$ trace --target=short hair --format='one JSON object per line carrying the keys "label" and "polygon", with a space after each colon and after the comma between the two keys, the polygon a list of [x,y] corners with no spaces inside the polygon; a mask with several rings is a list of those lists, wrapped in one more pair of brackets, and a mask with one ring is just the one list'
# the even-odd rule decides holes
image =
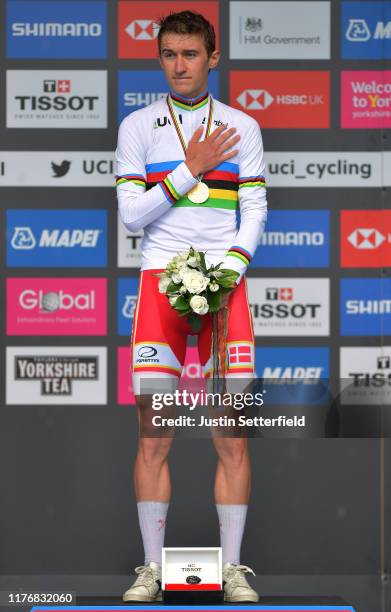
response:
{"label": "short hair", "polygon": [[198,34],[203,37],[208,57],[210,57],[216,47],[216,38],[214,29],[212,24],[200,14],[189,11],[180,11],[182,12],[173,13],[161,18],[158,23],[159,28],[158,39],[159,55],[161,52],[161,44],[162,36],[167,33],[178,34]]}

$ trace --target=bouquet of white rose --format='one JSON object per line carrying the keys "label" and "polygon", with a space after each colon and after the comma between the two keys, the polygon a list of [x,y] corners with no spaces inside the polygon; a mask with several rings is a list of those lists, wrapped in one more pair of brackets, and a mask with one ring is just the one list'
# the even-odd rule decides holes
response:
{"label": "bouquet of white rose", "polygon": [[177,311],[179,316],[186,316],[190,325],[194,331],[199,331],[202,323],[200,316],[209,313],[216,313],[221,309],[222,296],[232,290],[236,286],[235,282],[240,273],[229,269],[221,269],[221,264],[206,267],[205,254],[190,247],[188,250],[175,256],[167,265],[165,271],[157,275],[159,279],[159,291],[167,296],[172,307]]}

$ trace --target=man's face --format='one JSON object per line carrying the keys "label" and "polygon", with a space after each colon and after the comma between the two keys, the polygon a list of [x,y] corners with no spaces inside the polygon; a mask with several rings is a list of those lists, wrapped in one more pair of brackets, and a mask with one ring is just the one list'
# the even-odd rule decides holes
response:
{"label": "man's face", "polygon": [[208,57],[203,37],[200,35],[186,35],[167,33],[162,36],[160,56],[160,64],[164,72],[171,90],[184,97],[190,98],[195,97],[207,89],[208,81],[208,72],[217,65],[220,56],[220,52],[216,50]]}

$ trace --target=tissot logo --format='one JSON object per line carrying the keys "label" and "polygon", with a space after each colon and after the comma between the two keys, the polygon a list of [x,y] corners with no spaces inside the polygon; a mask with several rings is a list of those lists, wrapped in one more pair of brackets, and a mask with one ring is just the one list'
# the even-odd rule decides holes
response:
{"label": "tissot logo", "polygon": [[356,347],[341,347],[340,352],[340,372],[341,386],[343,390],[341,394],[341,403],[349,405],[361,404],[368,405],[374,405],[378,404],[389,405],[391,400],[391,346],[376,347],[358,346]]}
{"label": "tissot logo", "polygon": [[293,288],[266,288],[266,300],[270,300],[273,301],[278,300],[285,301],[293,299]]}
{"label": "tissot logo", "polygon": [[52,176],[56,178],[60,178],[66,175],[68,172],[70,168],[71,164],[71,162],[67,160],[63,160],[59,165],[54,162],[51,163],[51,167],[53,171],[53,175]]}
{"label": "tissot logo", "polygon": [[106,127],[107,121],[107,72],[102,70],[91,70],[87,71],[79,70],[7,70],[7,127],[26,128],[52,127],[57,128],[85,128]]}
{"label": "tissot logo", "polygon": [[71,90],[71,80],[62,80],[57,81],[53,80],[43,80],[43,92],[53,93],[58,92],[65,93],[69,93]]}
{"label": "tissot logo", "polygon": [[377,368],[380,369],[391,369],[391,360],[390,356],[381,356],[377,358]]}
{"label": "tissot logo", "polygon": [[248,283],[250,304],[254,320],[254,327],[257,335],[327,335],[329,327],[329,279],[273,279],[274,286],[270,284],[270,280],[249,278]]}
{"label": "tissot logo", "polygon": [[152,40],[156,38],[158,34],[159,29],[158,25],[151,20],[144,20],[134,20],[124,29],[130,37],[135,40]]}
{"label": "tissot logo", "polygon": [[237,100],[242,107],[246,109],[262,110],[270,106],[274,100],[273,96],[270,95],[267,91],[263,90],[245,90],[238,96]]}
{"label": "tissot logo", "polygon": [[370,249],[372,250],[377,248],[384,242],[385,238],[379,231],[373,228],[361,228],[356,230],[355,230],[348,236],[348,240],[352,245],[358,249]]}

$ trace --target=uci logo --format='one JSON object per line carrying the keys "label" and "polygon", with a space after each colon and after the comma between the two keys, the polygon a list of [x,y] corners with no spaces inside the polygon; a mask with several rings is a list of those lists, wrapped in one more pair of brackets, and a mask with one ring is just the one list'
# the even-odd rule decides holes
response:
{"label": "uci logo", "polygon": [[155,356],[158,352],[154,347],[150,346],[142,346],[138,351],[138,356],[144,359],[149,359]]}

